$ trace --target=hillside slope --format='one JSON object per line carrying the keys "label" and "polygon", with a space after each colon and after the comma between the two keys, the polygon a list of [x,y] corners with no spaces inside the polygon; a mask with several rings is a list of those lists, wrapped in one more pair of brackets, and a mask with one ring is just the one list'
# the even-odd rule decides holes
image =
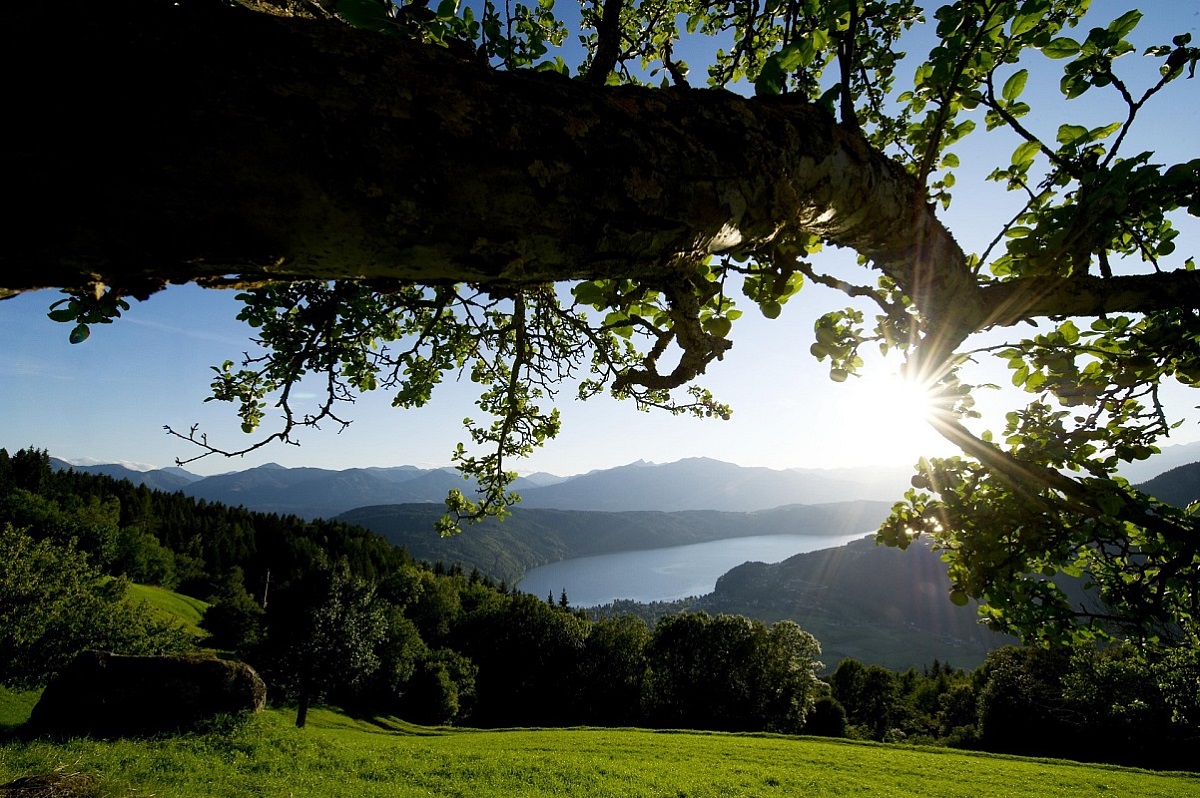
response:
{"label": "hillside slope", "polygon": [[919,543],[904,551],[876,545],[870,537],[840,547],[799,554],[777,564],[746,563],[721,576],[713,593],[702,599],[702,606],[710,612],[738,613],[768,621],[789,618],[820,639],[827,666],[848,657],[899,669],[924,666],[936,659],[964,668],[979,665],[990,650],[1017,641],[979,625],[975,604],[959,607],[948,601],[949,583],[944,562],[926,545]]}
{"label": "hillside slope", "polygon": [[1180,508],[1185,508],[1190,504],[1200,500],[1200,463],[1190,463],[1172,469],[1138,485],[1139,489],[1162,501]]}

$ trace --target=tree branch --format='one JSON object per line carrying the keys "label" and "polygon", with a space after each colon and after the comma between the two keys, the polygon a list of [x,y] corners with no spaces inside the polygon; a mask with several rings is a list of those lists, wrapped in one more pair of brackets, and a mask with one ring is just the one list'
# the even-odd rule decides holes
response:
{"label": "tree branch", "polygon": [[[974,281],[957,246],[922,198],[921,187],[899,167],[813,105],[788,97],[744,98],[720,91],[587,86],[551,75],[495,72],[456,58],[443,50],[354,29],[335,21],[277,17],[199,0],[132,0],[54,32],[25,3],[0,9],[5,56],[39,47],[47,53],[46,65],[14,88],[13,109],[27,123],[16,132],[9,190],[23,197],[0,251],[0,280],[9,291],[97,282],[149,292],[169,281],[339,278],[514,285],[610,277],[671,279],[680,263],[811,234],[862,253],[895,278],[929,318],[977,319]],[[101,117],[112,124],[84,138],[75,134]]]}
{"label": "tree branch", "polygon": [[1049,316],[1098,316],[1110,313],[1145,313],[1173,309],[1200,309],[1200,271],[1175,270],[1161,273],[1104,277],[1092,275],[1065,277],[1043,276],[1022,278],[985,285],[980,288],[980,296],[987,309],[986,326],[1008,326],[1026,319]]}
{"label": "tree branch", "polygon": [[583,79],[586,83],[597,86],[602,86],[615,69],[620,56],[621,26],[621,16],[624,6],[624,0],[603,0],[602,13],[596,28],[597,32],[596,48],[589,68]]}

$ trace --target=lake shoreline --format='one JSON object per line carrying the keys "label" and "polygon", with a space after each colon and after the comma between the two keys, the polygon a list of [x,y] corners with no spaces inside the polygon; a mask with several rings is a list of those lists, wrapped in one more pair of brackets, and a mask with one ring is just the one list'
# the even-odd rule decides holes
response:
{"label": "lake shoreline", "polygon": [[848,535],[814,535],[782,534],[736,537],[655,549],[634,550],[556,561],[529,570],[515,586],[521,592],[558,598],[564,590],[572,606],[601,606],[617,600],[629,600],[645,603],[669,601],[712,593],[718,577],[744,562],[780,562],[798,554],[841,546],[872,533],[861,532]]}

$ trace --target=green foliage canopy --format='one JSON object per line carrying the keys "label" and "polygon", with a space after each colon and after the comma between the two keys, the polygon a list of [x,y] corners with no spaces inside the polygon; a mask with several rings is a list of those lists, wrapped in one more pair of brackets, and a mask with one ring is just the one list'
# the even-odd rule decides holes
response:
{"label": "green foliage canopy", "polygon": [[145,609],[125,599],[127,581],[107,577],[70,543],[64,546],[48,538],[37,539],[5,522],[0,532],[0,683],[22,687],[42,685],[83,650],[98,649],[127,654],[177,653],[192,648],[192,640],[180,625],[157,620]]}

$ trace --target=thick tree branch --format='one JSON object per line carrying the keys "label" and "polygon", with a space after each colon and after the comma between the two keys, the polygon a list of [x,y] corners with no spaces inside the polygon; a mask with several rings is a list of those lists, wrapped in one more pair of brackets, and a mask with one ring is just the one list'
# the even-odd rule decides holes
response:
{"label": "thick tree branch", "polygon": [[453,281],[519,285],[610,276],[675,281],[696,261],[718,252],[762,250],[808,233],[859,252],[901,285],[928,323],[921,359],[939,364],[973,331],[1030,317],[1144,310],[1197,304],[1200,277],[1193,273],[1114,278],[1030,279],[978,286],[961,250],[927,205],[920,184],[820,109],[785,96],[748,99],[722,91],[599,87],[536,73],[496,73],[432,47],[354,29],[333,20],[261,13],[211,0],[131,0],[62,28],[49,27],[29,4],[9,4],[0,13],[5,59],[39,48],[45,62],[12,89],[18,125],[3,152],[10,194],[19,198],[0,252],[0,280],[7,292],[102,282],[139,296],[170,282],[359,278],[430,283]]}
{"label": "thick tree branch", "polygon": [[1200,309],[1200,271],[1177,270],[1162,273],[1105,277],[1085,274],[1069,277],[1029,277],[986,285],[980,289],[981,300],[987,309],[986,325],[1011,326],[1025,319],[1049,316],[1097,316],[1109,313],[1145,313],[1173,309]]}
{"label": "thick tree branch", "polygon": [[34,49],[46,53],[43,65],[18,84],[11,104],[22,124],[4,152],[11,194],[22,197],[0,254],[6,290],[102,282],[146,293],[168,280],[349,278],[525,284],[600,276],[673,279],[682,266],[715,252],[758,248],[808,232],[863,253],[896,278],[931,318],[969,311],[976,289],[960,252],[906,173],[817,108],[786,97],[747,99],[725,92],[596,87],[536,73],[495,73],[433,48],[353,29],[334,21],[278,17],[210,0],[132,0],[52,31],[27,3],[0,10],[6,57]]}

